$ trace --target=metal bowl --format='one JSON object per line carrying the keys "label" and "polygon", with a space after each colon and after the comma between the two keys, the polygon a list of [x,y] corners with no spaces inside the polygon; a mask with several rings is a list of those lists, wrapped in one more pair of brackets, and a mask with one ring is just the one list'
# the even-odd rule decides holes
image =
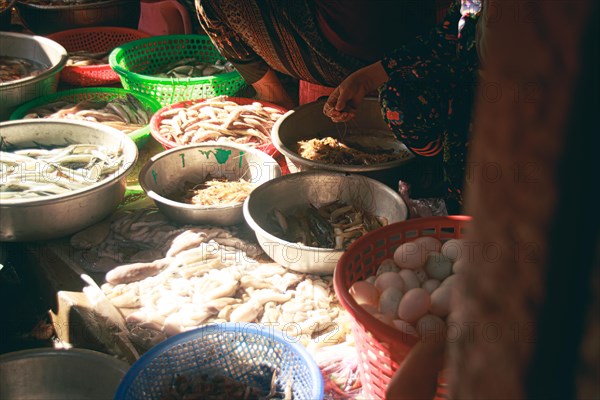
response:
{"label": "metal bowl", "polygon": [[108,355],[99,352],[83,349],[58,350],[54,349],[33,349],[8,353],[0,356],[0,398],[16,400],[34,399],[55,400],[112,399],[122,379],[129,368],[128,364]]}
{"label": "metal bowl", "polygon": [[7,82],[0,84],[0,121],[5,121],[16,107],[36,97],[52,94],[56,92],[59,79],[59,73],[65,65],[68,58],[67,52],[61,45],[47,38],[20,33],[0,32],[0,55],[27,59],[44,65],[49,68],[36,76]]}
{"label": "metal bowl", "polygon": [[383,132],[390,133],[390,129],[383,120],[378,100],[374,98],[365,98],[362,103],[355,118],[346,125],[334,123],[323,114],[324,99],[308,103],[288,112],[274,124],[272,131],[272,140],[275,147],[286,157],[290,171],[295,172],[316,169],[321,170],[360,174],[380,181],[394,188],[398,188],[398,181],[405,164],[409,163],[415,158],[412,154],[402,143],[398,142],[397,146],[403,157],[393,161],[379,164],[365,165],[351,165],[331,164],[310,160],[302,157],[295,151],[298,141],[312,139],[324,134],[337,138],[347,129],[359,130],[364,131],[367,136],[371,132]]}
{"label": "metal bowl", "polygon": [[196,182],[203,182],[208,174],[214,177],[225,177],[230,180],[236,180],[243,177],[250,182],[259,185],[281,175],[281,169],[275,160],[261,151],[247,146],[233,143],[225,143],[207,142],[205,143],[183,146],[162,152],[148,160],[141,170],[139,176],[140,185],[146,193],[156,204],[159,209],[169,218],[181,224],[200,224],[231,225],[243,222],[242,202],[230,205],[214,206],[206,206],[187,204],[171,200],[165,196],[181,187],[185,181]]}
{"label": "metal bowl", "polygon": [[112,149],[122,148],[125,157],[124,164],[110,177],[84,188],[66,194],[49,196],[41,199],[7,200],[0,200],[0,213],[2,220],[0,227],[0,241],[23,241],[46,240],[68,235],[99,222],[115,210],[124,197],[127,176],[134,166],[138,153],[137,148],[133,140],[119,130],[95,123],[80,121],[46,120],[22,120],[0,123],[0,135],[3,142],[19,147],[34,147],[40,145],[65,145],[66,139],[71,143],[101,144]]}
{"label": "metal bowl", "polygon": [[289,242],[273,235],[270,231],[272,213],[276,208],[284,214],[292,212],[299,207],[305,207],[311,203],[317,206],[340,200],[385,218],[391,223],[406,220],[408,213],[407,207],[398,193],[382,183],[361,175],[322,171],[306,171],[287,175],[272,180],[255,189],[244,203],[244,216],[247,223],[255,232],[259,243],[268,256],[278,263],[298,272],[325,275],[331,275],[344,250],[339,250],[311,247]]}
{"label": "metal bowl", "polygon": [[69,29],[88,27],[107,26],[137,28],[140,15],[140,1],[132,0],[112,0],[91,2],[83,4],[57,5],[40,5],[17,0],[15,4],[22,22],[28,29],[37,34],[43,35]]}

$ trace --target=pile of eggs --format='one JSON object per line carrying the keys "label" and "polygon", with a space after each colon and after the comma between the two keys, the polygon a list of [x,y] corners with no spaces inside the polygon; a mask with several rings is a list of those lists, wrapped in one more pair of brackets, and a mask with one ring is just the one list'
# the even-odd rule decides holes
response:
{"label": "pile of eggs", "polygon": [[468,258],[465,243],[462,239],[450,239],[443,243],[436,238],[424,236],[402,244],[394,251],[393,258],[388,258],[382,261],[377,270],[376,275],[354,283],[350,289],[350,293],[356,302],[374,317],[408,335],[419,337],[441,332],[445,326],[445,319],[450,312],[450,297],[457,274],[464,270]]}

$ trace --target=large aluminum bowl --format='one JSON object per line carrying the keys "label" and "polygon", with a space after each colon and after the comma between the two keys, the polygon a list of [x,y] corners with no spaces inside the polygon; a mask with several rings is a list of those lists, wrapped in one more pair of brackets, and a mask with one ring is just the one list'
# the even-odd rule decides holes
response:
{"label": "large aluminum bowl", "polygon": [[401,143],[397,143],[404,157],[390,162],[368,165],[352,165],[330,164],[311,160],[301,157],[296,151],[298,141],[312,139],[324,134],[330,135],[337,138],[345,129],[364,130],[366,135],[373,131],[384,132],[391,132],[383,119],[377,98],[365,98],[362,103],[354,119],[348,122],[346,126],[342,123],[335,123],[328,117],[323,114],[324,99],[308,103],[288,112],[274,124],[272,131],[272,140],[274,145],[286,158],[291,172],[310,170],[321,170],[360,174],[380,181],[393,188],[398,188],[398,181],[402,176],[405,165],[410,163],[414,158],[413,154]]}
{"label": "large aluminum bowl", "polygon": [[112,149],[122,148],[125,158],[123,165],[110,177],[84,188],[66,194],[49,196],[47,198],[18,200],[0,200],[0,241],[27,241],[46,240],[66,236],[98,222],[112,213],[117,207],[124,197],[127,176],[133,168],[138,156],[137,148],[133,140],[119,130],[96,123],[81,121],[45,120],[21,120],[0,123],[0,135],[3,142],[19,147],[36,147],[38,143],[42,145],[65,145],[65,138],[74,143],[102,144]]}
{"label": "large aluminum bowl", "polygon": [[139,176],[140,185],[157,206],[167,217],[181,224],[196,224],[231,225],[243,222],[242,202],[230,205],[214,206],[204,206],[183,203],[171,200],[165,196],[179,188],[185,181],[194,182],[203,182],[209,173],[214,177],[225,177],[230,180],[236,180],[242,177],[255,185],[260,185],[281,175],[281,169],[274,159],[261,151],[247,146],[233,143],[225,143],[207,142],[198,144],[183,146],[162,152],[148,160],[141,170]]}
{"label": "large aluminum bowl", "polygon": [[101,0],[79,4],[75,3],[62,5],[48,5],[36,4],[25,1],[17,0],[15,6],[24,25],[33,32],[40,35],[44,35],[70,29],[103,26],[137,28],[140,16],[140,1],[132,0]]}
{"label": "large aluminum bowl", "polygon": [[33,61],[49,67],[37,76],[6,82],[0,84],[0,121],[7,120],[16,107],[34,98],[51,94],[56,92],[59,79],[59,73],[65,65],[68,58],[67,51],[59,44],[49,39],[39,36],[18,33],[0,32],[0,55],[4,56],[21,58]]}
{"label": "large aluminum bowl", "polygon": [[272,228],[271,215],[276,208],[284,214],[292,212],[299,207],[306,207],[311,203],[317,207],[337,200],[341,200],[378,216],[384,217],[391,223],[406,220],[408,213],[407,207],[398,193],[382,183],[361,175],[322,171],[307,171],[286,175],[272,180],[255,189],[246,200],[244,204],[244,216],[249,226],[254,230],[259,243],[268,256],[278,263],[298,272],[325,275],[331,275],[344,250],[339,250],[311,247],[289,242],[273,235],[270,231]]}
{"label": "large aluminum bowl", "polygon": [[130,366],[126,363],[108,355],[94,351],[82,349],[58,350],[57,349],[40,349],[24,350],[0,355],[0,399],[23,400],[39,399],[48,400],[103,400],[112,399],[121,381]]}

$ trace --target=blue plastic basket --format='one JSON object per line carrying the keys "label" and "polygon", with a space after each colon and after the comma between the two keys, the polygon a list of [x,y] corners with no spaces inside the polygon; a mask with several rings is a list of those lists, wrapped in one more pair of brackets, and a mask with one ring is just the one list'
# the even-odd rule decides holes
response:
{"label": "blue plastic basket", "polygon": [[203,374],[212,375],[223,375],[237,381],[255,386],[268,391],[274,371],[277,372],[277,388],[284,388],[289,378],[293,380],[292,391],[294,400],[316,400],[323,399],[323,378],[316,363],[301,344],[295,343],[293,338],[286,338],[272,327],[250,324],[238,324],[225,323],[210,325],[176,335],[162,342],[147,352],[131,366],[121,383],[115,395],[115,400],[160,400],[172,384],[177,375],[182,375],[192,379]]}

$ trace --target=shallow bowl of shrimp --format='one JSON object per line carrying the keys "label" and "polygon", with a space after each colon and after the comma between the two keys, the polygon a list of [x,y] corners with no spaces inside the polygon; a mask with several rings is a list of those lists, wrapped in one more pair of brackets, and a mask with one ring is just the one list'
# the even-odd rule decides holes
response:
{"label": "shallow bowl of shrimp", "polygon": [[361,175],[326,171],[316,171],[312,170],[285,175],[261,185],[252,192],[244,202],[244,216],[247,223],[255,232],[258,242],[268,256],[278,263],[298,272],[323,275],[331,275],[339,259],[345,250],[358,238],[367,233],[392,223],[405,220],[408,214],[407,206],[398,193],[379,181]]}
{"label": "shallow bowl of shrimp", "polygon": [[160,153],[149,159],[142,168],[139,175],[140,186],[166,216],[177,223],[184,225],[193,224],[207,224],[224,226],[237,224],[244,221],[242,210],[244,200],[258,186],[281,175],[281,169],[274,159],[261,151],[245,145],[229,143],[208,142],[177,147]]}
{"label": "shallow bowl of shrimp", "polygon": [[365,98],[354,118],[346,122],[335,123],[322,112],[326,100],[318,100],[289,111],[273,125],[271,137],[274,147],[285,156],[290,172],[313,170],[321,170],[360,174],[377,180],[396,188],[406,164],[411,162],[415,157],[393,134],[382,118],[380,107],[376,98]]}
{"label": "shallow bowl of shrimp", "polygon": [[2,220],[0,227],[0,241],[31,241],[48,240],[67,236],[94,224],[105,218],[115,210],[124,198],[127,176],[133,168],[138,156],[138,150],[133,140],[117,129],[87,121],[45,120],[21,120],[0,123],[0,213]]}

